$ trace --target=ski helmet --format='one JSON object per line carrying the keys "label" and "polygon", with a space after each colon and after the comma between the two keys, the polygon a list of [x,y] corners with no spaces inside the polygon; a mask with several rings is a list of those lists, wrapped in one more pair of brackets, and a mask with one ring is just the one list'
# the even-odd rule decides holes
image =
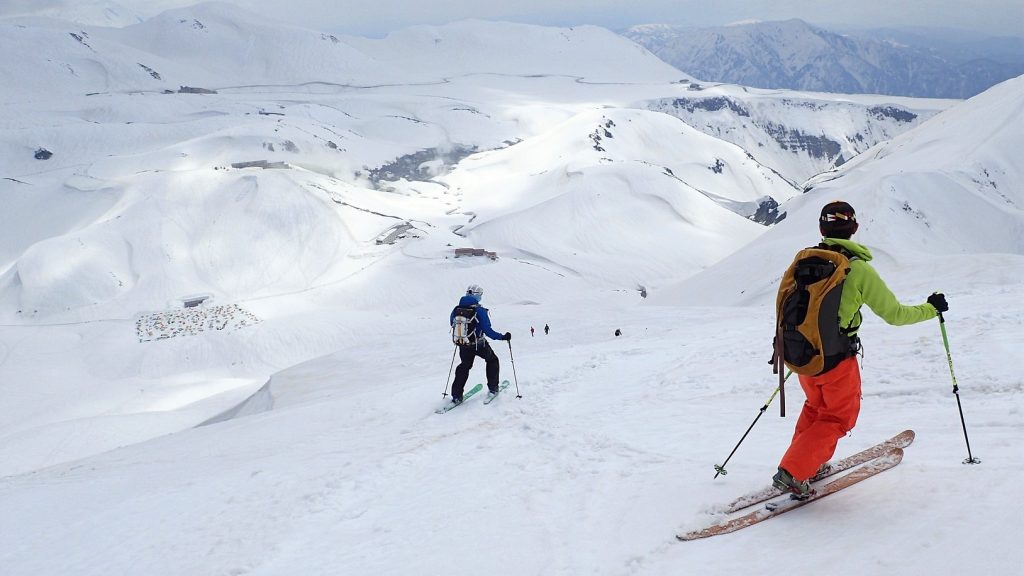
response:
{"label": "ski helmet", "polygon": [[822,235],[826,237],[848,239],[858,230],[858,225],[853,207],[844,201],[834,201],[827,204],[822,208],[819,220],[819,228]]}
{"label": "ski helmet", "polygon": [[475,284],[472,284],[467,287],[466,294],[475,296],[478,300],[482,298],[483,290],[480,286]]}

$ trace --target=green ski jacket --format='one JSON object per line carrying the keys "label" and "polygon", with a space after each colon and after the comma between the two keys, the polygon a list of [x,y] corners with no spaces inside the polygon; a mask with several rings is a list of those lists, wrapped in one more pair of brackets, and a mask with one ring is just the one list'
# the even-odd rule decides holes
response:
{"label": "green ski jacket", "polygon": [[876,271],[868,262],[873,258],[867,247],[847,239],[824,238],[823,242],[828,245],[839,246],[856,257],[851,259],[850,271],[845,281],[839,307],[840,327],[852,329],[851,333],[856,333],[862,322],[861,306],[865,304],[878,316],[891,325],[908,325],[928,320],[937,317],[937,310],[929,303],[911,306],[901,304]]}

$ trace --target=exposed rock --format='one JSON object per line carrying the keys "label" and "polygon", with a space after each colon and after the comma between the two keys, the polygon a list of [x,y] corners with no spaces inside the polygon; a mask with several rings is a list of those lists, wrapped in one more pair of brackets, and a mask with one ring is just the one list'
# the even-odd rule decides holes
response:
{"label": "exposed rock", "polygon": [[760,202],[757,210],[754,215],[750,217],[750,219],[761,224],[768,225],[775,224],[785,219],[787,213],[778,211],[779,205],[775,198],[767,197]]}

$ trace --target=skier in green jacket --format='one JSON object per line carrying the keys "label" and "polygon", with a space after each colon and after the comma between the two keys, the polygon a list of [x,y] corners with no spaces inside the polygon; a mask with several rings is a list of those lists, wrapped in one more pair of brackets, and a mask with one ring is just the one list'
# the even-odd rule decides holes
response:
{"label": "skier in green jacket", "polygon": [[860,410],[861,378],[856,357],[860,345],[856,334],[862,322],[861,307],[865,304],[877,315],[891,325],[907,325],[928,320],[949,309],[944,294],[935,293],[928,297],[926,303],[908,306],[900,303],[869,262],[873,258],[868,248],[849,239],[859,229],[854,209],[847,202],[837,201],[823,206],[818,225],[825,245],[841,249],[850,260],[850,270],[843,285],[839,308],[839,324],[845,333],[851,335],[853,344],[846,358],[833,368],[816,376],[798,375],[806,397],[791,443],[780,463],[778,471],[773,478],[773,485],[804,498],[810,493],[809,480],[834,454],[838,440],[854,427]]}

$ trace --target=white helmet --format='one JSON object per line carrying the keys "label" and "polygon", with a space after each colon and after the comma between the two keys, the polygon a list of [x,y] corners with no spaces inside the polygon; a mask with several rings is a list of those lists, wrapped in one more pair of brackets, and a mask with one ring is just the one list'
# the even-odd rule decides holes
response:
{"label": "white helmet", "polygon": [[478,300],[482,298],[483,290],[480,286],[475,284],[472,284],[467,287],[466,294],[475,296]]}

